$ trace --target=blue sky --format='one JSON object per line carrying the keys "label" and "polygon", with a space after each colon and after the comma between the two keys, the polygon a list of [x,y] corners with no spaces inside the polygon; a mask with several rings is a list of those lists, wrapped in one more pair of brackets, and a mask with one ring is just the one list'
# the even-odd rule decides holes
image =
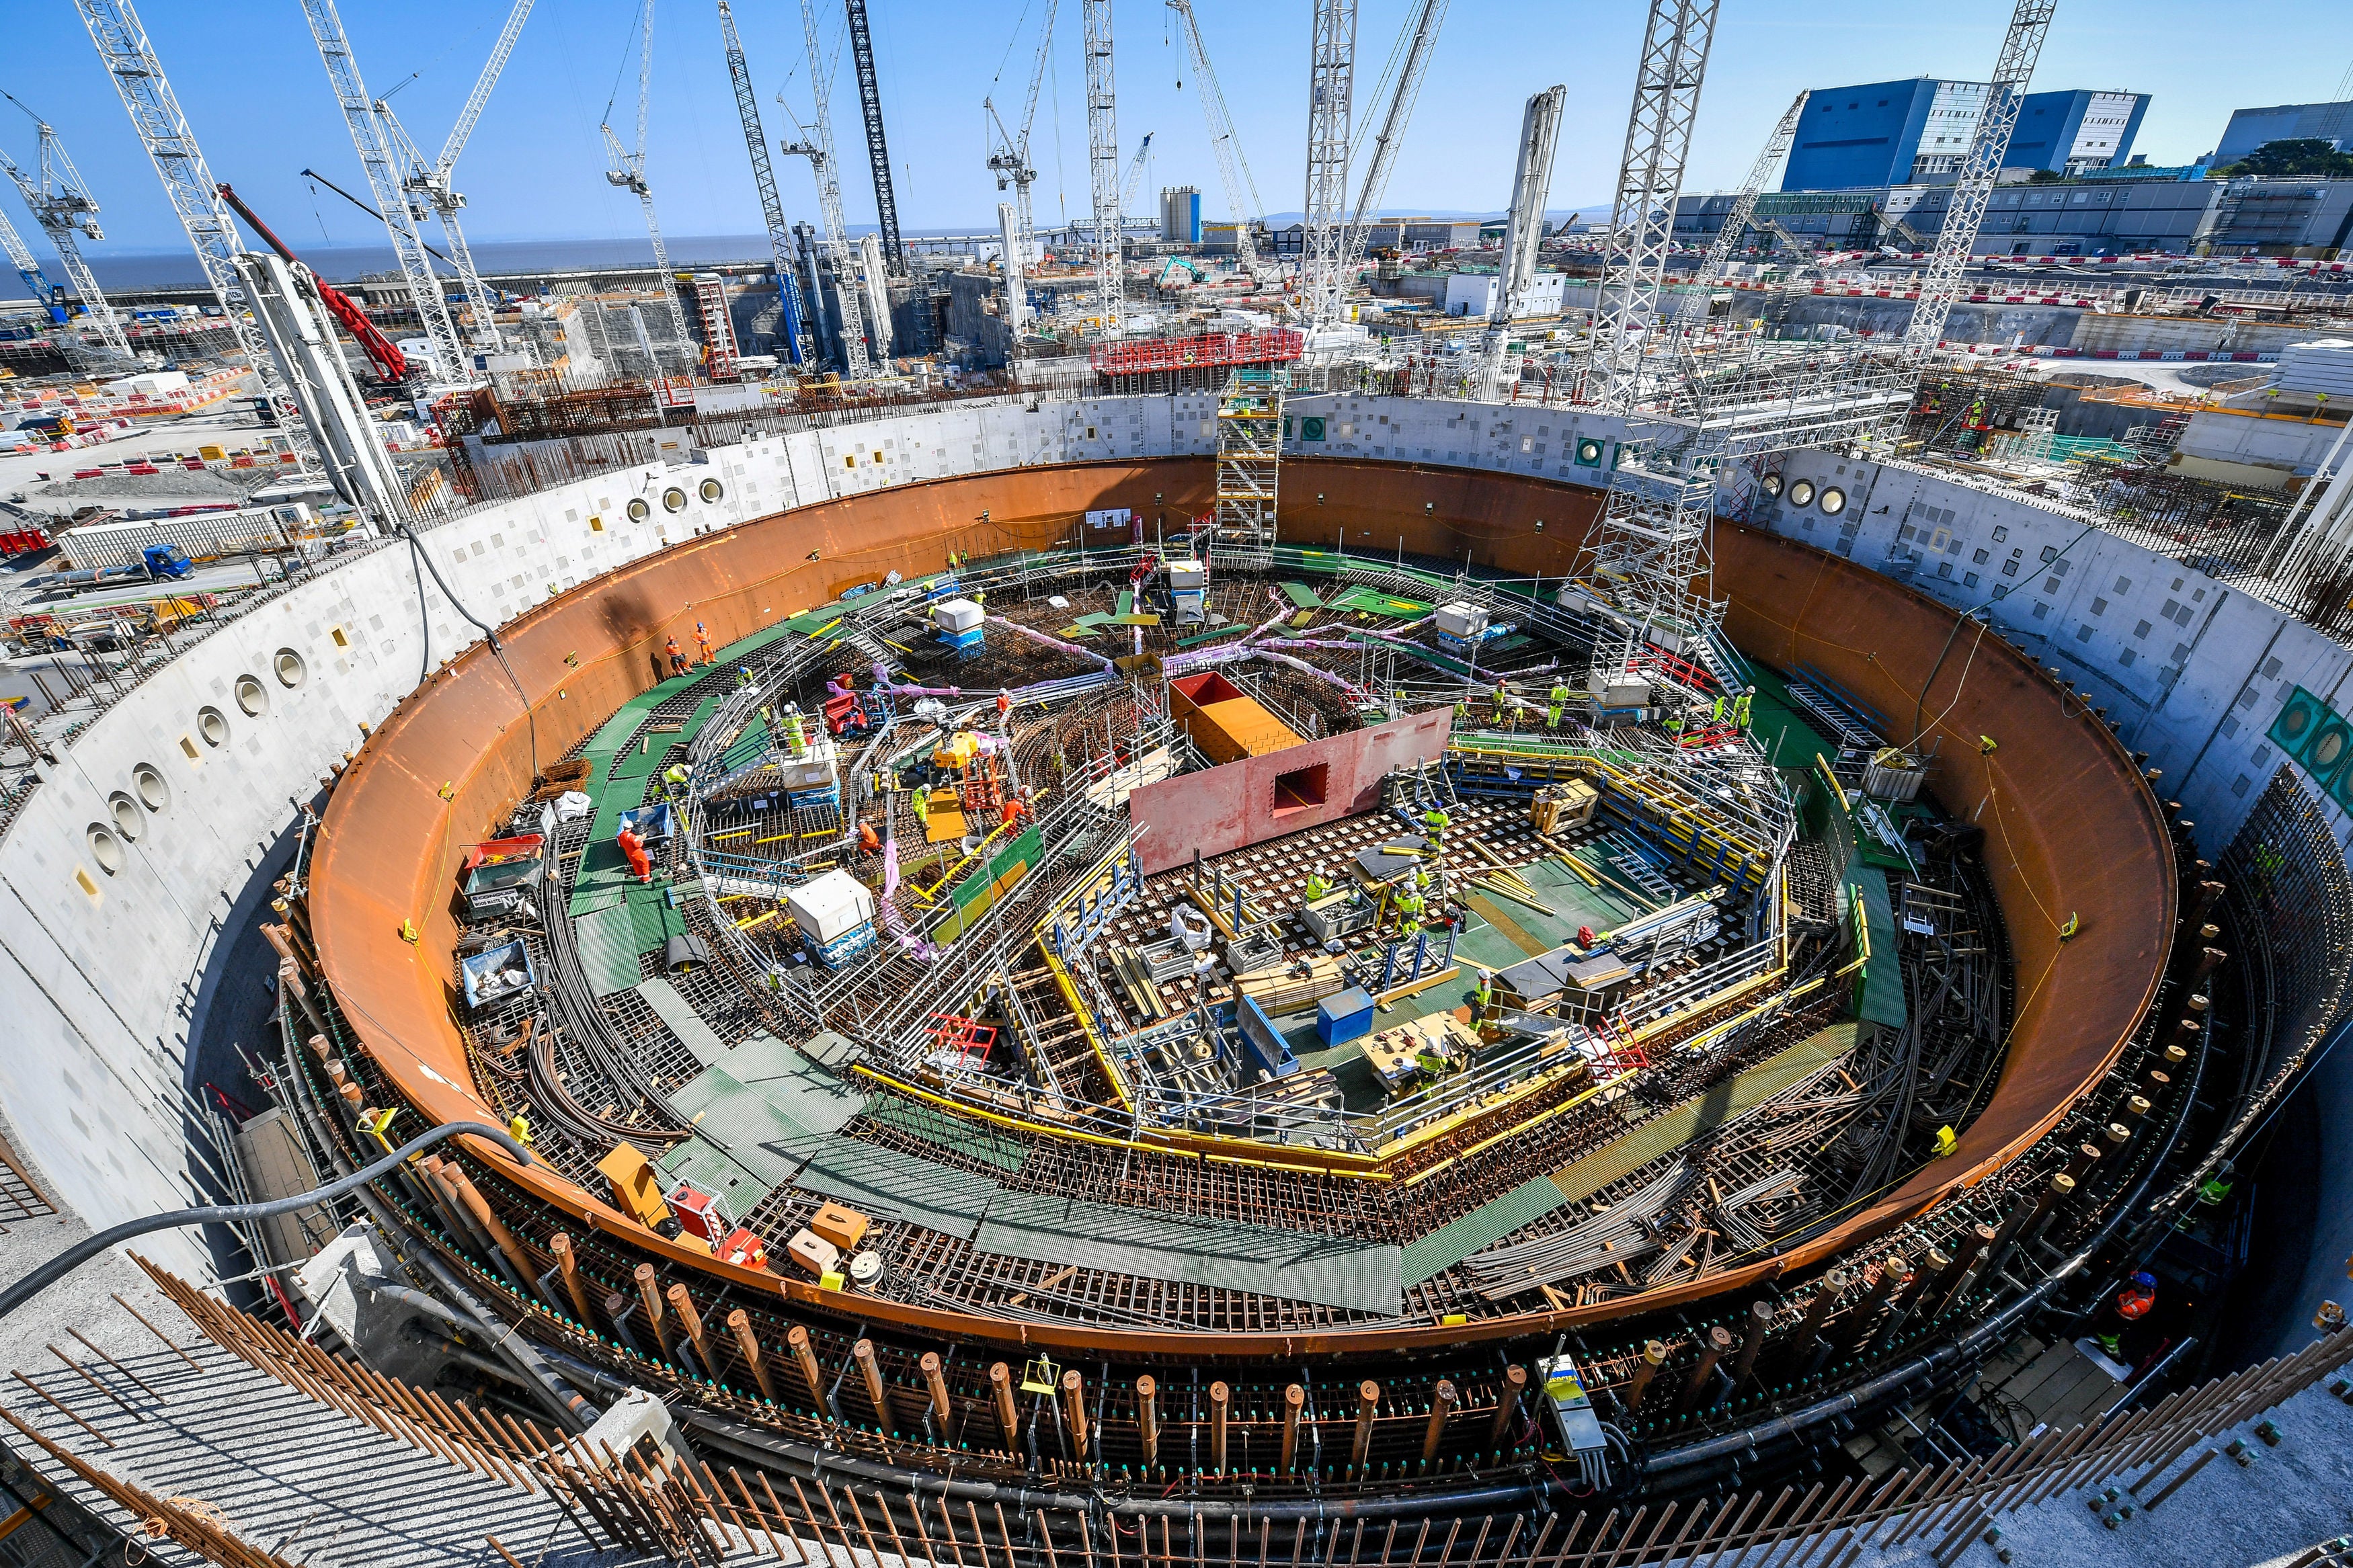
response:
{"label": "blue sky", "polygon": [[[1392,210],[1499,210],[1509,195],[1512,150],[1525,98],[1556,81],[1570,87],[1552,206],[1598,205],[1615,176],[1643,11],[1630,0],[1604,6],[1454,0],[1386,203]],[[364,193],[358,163],[295,0],[150,0],[142,14],[210,163],[294,244],[382,242],[370,219],[298,177],[306,163]],[[541,0],[458,173],[475,240],[641,237],[636,203],[607,184],[598,125],[618,77],[617,125],[633,121],[635,0]],[[2136,146],[2158,163],[2182,162],[2212,147],[2232,108],[2333,96],[2353,55],[2353,23],[2343,8],[2297,2],[2264,13],[2263,47],[2200,47],[2228,8],[2174,0],[2063,0],[2034,85],[2144,89],[2155,99]],[[1849,0],[1727,0],[1721,12],[1686,189],[1734,185],[1796,89],[1929,74],[1981,79],[1991,70],[2007,6],[1894,5]],[[871,0],[902,223],[911,230],[991,226],[997,195],[984,165],[983,94],[1016,113],[1033,57],[1043,0]],[[104,207],[105,255],[176,247],[179,231],[72,6],[60,0],[20,0],[11,10],[0,82],[55,123]],[[758,233],[759,220],[710,0],[659,0],[649,172],[667,233]],[[1266,207],[1296,211],[1302,201],[1307,5],[1196,0],[1201,26]],[[421,73],[392,100],[419,143],[437,150],[504,16],[504,0],[344,0],[343,19],[373,93]],[[1122,145],[1155,132],[1139,211],[1160,184],[1197,184],[1211,217],[1227,211],[1175,19],[1159,4],[1121,0],[1114,19]],[[1087,209],[1086,142],[1076,0],[1060,0],[1051,73],[1031,142],[1039,223]],[[780,85],[805,114],[808,88],[797,5],[743,0],[736,10],[773,145],[792,128],[773,100]],[[1375,116],[1374,85],[1409,8],[1406,0],[1363,0],[1358,35],[1357,120]],[[833,73],[849,219],[873,220],[853,85],[845,58]],[[815,221],[814,187],[802,160],[777,163],[787,216]],[[21,160],[32,152],[31,124],[0,103],[0,142]],[[839,1],[819,0],[828,51],[842,32]],[[10,218],[39,242],[11,192]]]}

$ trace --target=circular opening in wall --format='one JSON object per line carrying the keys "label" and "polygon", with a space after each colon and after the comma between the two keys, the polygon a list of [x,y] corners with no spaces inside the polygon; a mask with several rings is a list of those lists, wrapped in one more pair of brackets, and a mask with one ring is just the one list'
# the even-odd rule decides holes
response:
{"label": "circular opening in wall", "polygon": [[627,502],[626,512],[630,521],[639,522],[646,521],[650,516],[650,508],[642,498],[632,498]]}
{"label": "circular opening in wall", "polygon": [[1760,482],[1765,493],[1771,496],[1778,496],[1783,490],[1783,481],[1779,473],[1771,473],[1765,476]]}
{"label": "circular opening in wall", "polygon": [[1820,494],[1820,509],[1824,514],[1835,516],[1842,510],[1847,500],[1845,492],[1837,487],[1823,489]]}
{"label": "circular opening in wall", "polygon": [[714,503],[722,500],[724,494],[724,486],[716,478],[704,478],[698,486],[698,492],[703,501]]}
{"label": "circular opening in wall", "polygon": [[238,677],[233,688],[233,692],[237,704],[249,717],[260,717],[268,711],[269,702],[267,691],[259,679],[248,674]]}
{"label": "circular opening in wall", "polygon": [[687,503],[687,496],[682,489],[673,486],[663,490],[661,498],[662,505],[666,510],[674,513],[681,511]]}
{"label": "circular opening in wall", "polygon": [[144,816],[137,802],[128,794],[117,792],[109,797],[109,810],[117,831],[124,840],[134,841],[140,837],[144,826]]}
{"label": "circular opening in wall", "polygon": [[128,861],[121,838],[103,824],[91,823],[86,830],[86,839],[90,854],[103,871],[110,875],[117,874]]}
{"label": "circular opening in wall", "polygon": [[272,670],[280,685],[290,689],[301,687],[307,679],[307,665],[301,654],[292,648],[281,648],[273,657]]}
{"label": "circular opening in wall", "polygon": [[142,763],[133,768],[132,778],[134,791],[142,803],[149,811],[160,814],[168,808],[171,799],[168,783],[162,772],[152,764]]}
{"label": "circular opening in wall", "polygon": [[2333,725],[2324,729],[2314,742],[2308,754],[2307,761],[2313,772],[2324,773],[2334,768],[2342,759],[2346,752],[2348,739],[2353,739],[2353,734],[2341,725]]}
{"label": "circular opening in wall", "polygon": [[1788,492],[1788,499],[1797,505],[1802,507],[1811,503],[1816,489],[1810,480],[1799,479],[1790,486]]}
{"label": "circular opening in wall", "polygon": [[196,726],[199,735],[208,746],[217,747],[226,743],[229,733],[229,725],[224,714],[216,709],[208,706],[199,710],[196,721]]}

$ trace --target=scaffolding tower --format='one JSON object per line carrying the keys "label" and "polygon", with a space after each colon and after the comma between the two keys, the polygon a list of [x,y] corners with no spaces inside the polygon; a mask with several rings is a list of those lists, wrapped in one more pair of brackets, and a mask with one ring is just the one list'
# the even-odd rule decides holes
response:
{"label": "scaffolding tower", "polygon": [[1268,545],[1276,542],[1278,482],[1288,371],[1262,366],[1242,366],[1230,373],[1219,395],[1216,421],[1217,451],[1215,524],[1218,540]]}

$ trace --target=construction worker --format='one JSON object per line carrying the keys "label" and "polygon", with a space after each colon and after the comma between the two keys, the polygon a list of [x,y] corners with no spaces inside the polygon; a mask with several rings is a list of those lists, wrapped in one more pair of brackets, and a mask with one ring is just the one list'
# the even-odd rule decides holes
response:
{"label": "construction worker", "polygon": [[1748,686],[1736,699],[1733,705],[1733,721],[1736,728],[1745,733],[1751,725],[1751,708],[1755,689]]}
{"label": "construction worker", "polygon": [[666,638],[665,652],[670,673],[673,677],[684,674],[688,668],[687,662],[674,636]]}
{"label": "construction worker", "polygon": [[682,799],[686,794],[691,776],[691,770],[687,764],[681,762],[671,765],[663,775],[665,792],[675,799]]}
{"label": "construction worker", "polygon": [[1557,679],[1548,693],[1547,727],[1555,731],[1559,728],[1565,709],[1572,695],[1571,690],[1564,679]]}
{"label": "construction worker", "polygon": [[1663,721],[1663,727],[1670,737],[1680,742],[1684,727],[1684,718],[1682,710],[1678,710],[1668,716]]}
{"label": "construction worker", "polygon": [[1482,968],[1478,971],[1479,979],[1475,994],[1475,1004],[1479,1018],[1482,1021],[1490,1020],[1495,1014],[1494,972]]}
{"label": "construction worker", "polygon": [[1433,847],[1442,847],[1444,832],[1451,824],[1451,818],[1443,809],[1434,805],[1424,812],[1423,818],[1427,835]]}
{"label": "construction worker", "polygon": [[2235,1168],[2231,1161],[2225,1160],[2218,1162],[2213,1173],[2198,1190],[2196,1200],[2199,1205],[2210,1207],[2218,1206],[2229,1197],[2233,1186],[2232,1176]]}
{"label": "construction worker", "polygon": [[1499,729],[1509,730],[1512,724],[1510,700],[1511,695],[1507,682],[1499,679],[1495,688],[1493,699],[1496,713],[1496,722]]}
{"label": "construction worker", "polygon": [[1008,830],[1015,828],[1029,811],[1028,801],[1020,795],[1011,795],[1004,802],[1000,816],[1001,826]]}
{"label": "construction worker", "polygon": [[633,826],[624,826],[618,833],[616,841],[631,872],[642,885],[649,885],[651,879],[650,861],[643,840]]}
{"label": "construction worker", "polygon": [[996,699],[998,729],[1001,735],[1008,731],[1009,724],[1009,714],[1012,704],[1012,700],[1008,689],[1001,688]]}
{"label": "construction worker", "polygon": [[698,648],[697,665],[706,667],[715,663],[715,657],[704,623],[699,620],[695,625],[693,636]]}
{"label": "construction worker", "polygon": [[1418,921],[1425,906],[1422,898],[1409,887],[1399,889],[1393,900],[1392,906],[1395,913],[1398,934],[1403,935],[1410,931]]}
{"label": "construction worker", "polygon": [[2157,1280],[2147,1272],[2137,1272],[2128,1280],[2102,1316],[2108,1321],[2095,1326],[2094,1339],[2110,1356],[2119,1353],[2122,1334],[2129,1326],[2146,1316],[2154,1306],[2157,1299]]}
{"label": "construction worker", "polygon": [[737,668],[737,683],[739,688],[748,688],[754,684],[754,679],[747,665]]}
{"label": "construction worker", "polygon": [[1320,868],[1310,872],[1305,879],[1303,889],[1303,900],[1311,905],[1328,896],[1331,890],[1331,886]]}
{"label": "construction worker", "polygon": [[858,830],[858,842],[860,853],[863,856],[871,857],[881,853],[881,838],[871,822],[860,821]]}
{"label": "construction worker", "polygon": [[1720,726],[1725,721],[1727,703],[1725,696],[1720,693],[1714,699],[1710,723]]}

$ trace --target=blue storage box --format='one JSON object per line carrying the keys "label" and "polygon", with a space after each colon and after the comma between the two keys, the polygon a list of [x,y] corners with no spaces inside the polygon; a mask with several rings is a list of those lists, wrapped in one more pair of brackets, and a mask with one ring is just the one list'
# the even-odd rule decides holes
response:
{"label": "blue storage box", "polygon": [[1370,1032],[1376,1007],[1375,999],[1362,987],[1353,987],[1322,999],[1317,1005],[1316,1034],[1325,1046],[1342,1044],[1360,1037]]}

